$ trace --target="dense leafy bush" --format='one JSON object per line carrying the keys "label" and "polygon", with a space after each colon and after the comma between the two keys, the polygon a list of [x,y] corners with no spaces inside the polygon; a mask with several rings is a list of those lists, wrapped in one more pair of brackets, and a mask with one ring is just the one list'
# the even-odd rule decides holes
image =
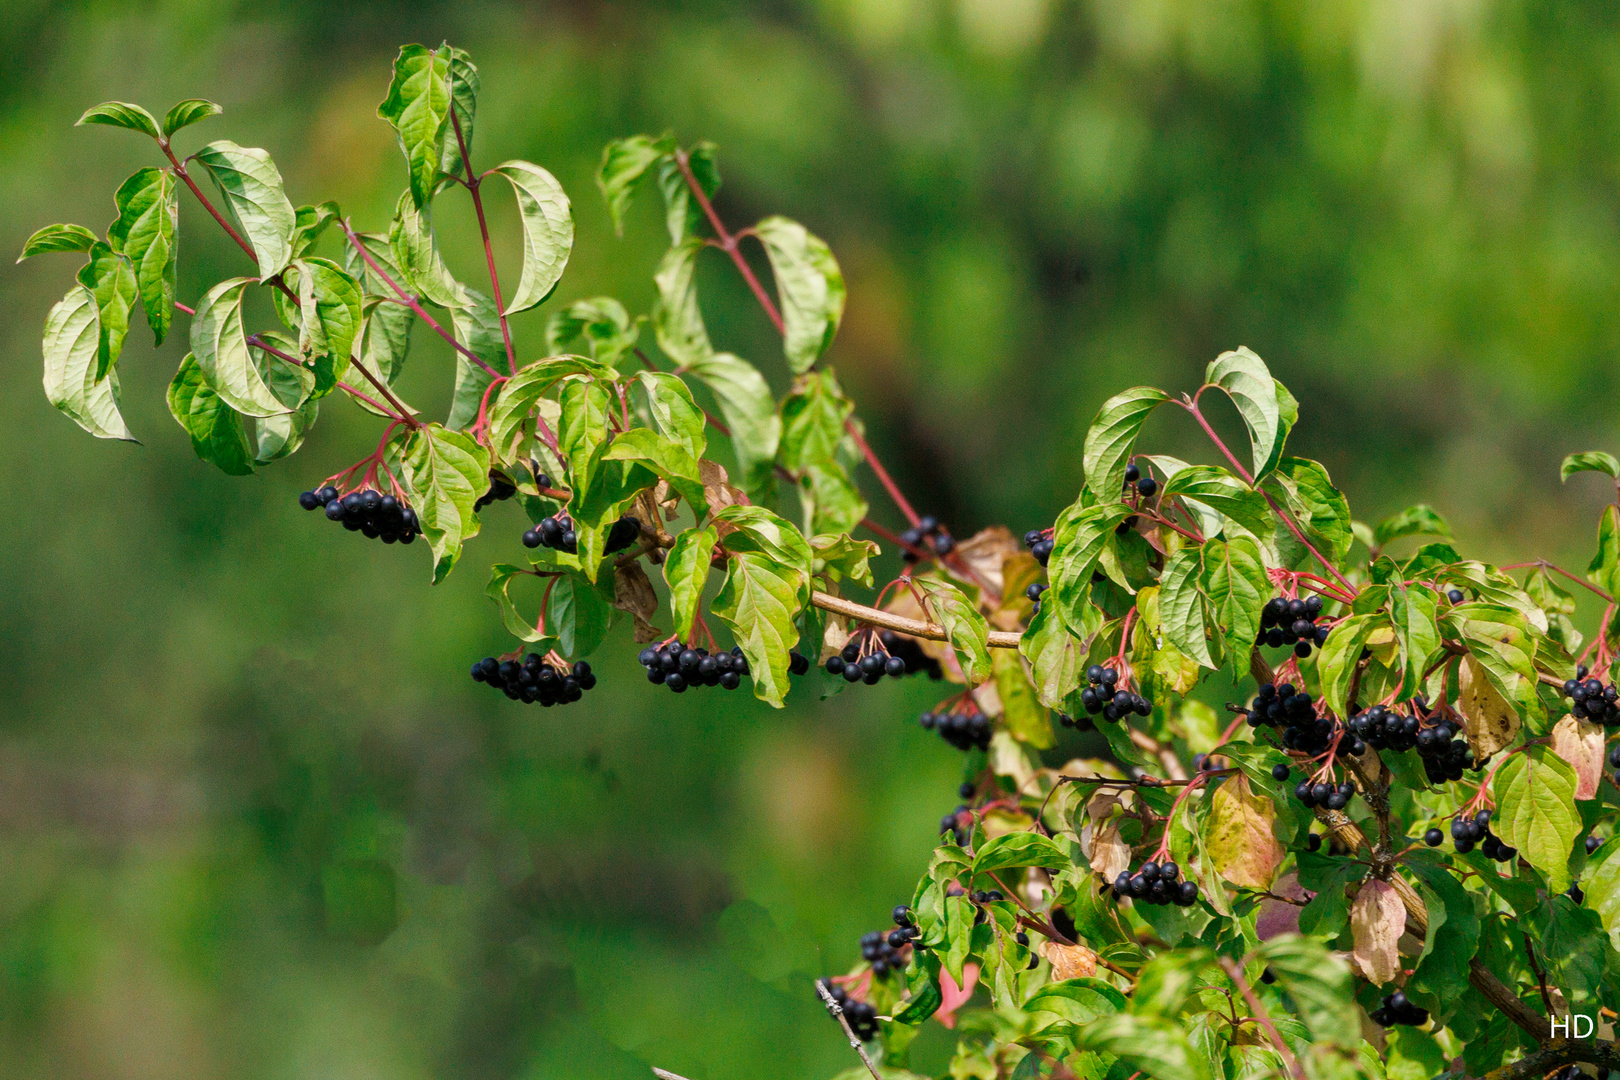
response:
{"label": "dense leafy bush", "polygon": [[[919,675],[957,686],[920,719],[965,754],[964,784],[915,893],[861,943],[862,962],[817,987],[874,1073],[901,1074],[918,1025],[935,1018],[962,1031],[953,1077],[1428,1077],[1449,1067],[1535,1077],[1571,1062],[1620,1065],[1611,1042],[1554,1038],[1549,1018],[1613,1009],[1620,997],[1620,851],[1604,812],[1620,791],[1605,773],[1607,729],[1620,723],[1615,682],[1620,500],[1606,508],[1585,580],[1541,560],[1497,568],[1459,554],[1442,519],[1423,505],[1366,528],[1319,464],[1285,452],[1300,407],[1252,351],[1222,353],[1191,394],[1137,386],[1106,401],[1084,437],[1085,488],[1048,528],[990,528],[964,540],[913,509],[872,454],[826,354],[844,312],[844,280],[827,245],[780,216],[731,232],[710,203],[721,182],[714,146],[635,135],[607,147],[598,180],[615,221],[649,180],[663,198],[671,247],[654,273],[659,301],[645,317],[604,296],[553,312],[540,358],[521,358],[507,318],[545,302],[563,274],[574,240],[569,198],[549,172],[524,160],[473,168],[478,71],[459,49],[405,47],[379,114],[396,128],[410,179],[385,232],[358,232],[334,203],[293,207],[269,154],[220,139],[181,159],[170,140],[221,110],[205,100],[182,101],[159,120],[138,106],[107,102],[82,119],[148,135],[169,164],[140,168],[116,192],[118,217],[103,237],[77,224],[41,228],[22,253],[86,253],[76,284],[45,321],[45,388],[52,403],[97,437],[132,439],[119,411],[118,356],[138,309],[161,342],[177,309],[189,316],[189,351],[169,388],[168,405],[203,460],[241,475],[294,454],[334,393],[380,418],[376,450],[306,490],[301,506],[386,545],[425,541],[436,582],[454,567],[488,503],[516,498],[529,515],[526,564],[496,563],[487,589],[517,645],[504,657],[468,657],[472,679],[541,707],[580,702],[598,679],[585,658],[605,645],[636,650],[648,680],[675,692],[748,686],[766,703]],[[793,385],[778,399],[755,366],[712,345],[694,282],[695,261],[712,246],[730,258],[781,335]],[[257,266],[186,306],[176,295],[178,203],[186,187]],[[418,321],[454,349],[453,405],[443,422],[426,420],[393,389]],[[488,293],[453,278],[437,251],[431,210],[458,187],[472,199],[489,259]],[[522,215],[522,273],[508,296],[498,279],[482,199],[498,176]],[[1214,465],[1139,451],[1142,424],[1164,406],[1209,435]],[[1056,722],[1098,728],[1112,759],[1046,765]],[[864,463],[911,525],[897,536],[871,521],[854,476]],[[1229,398],[1248,429],[1248,452],[1226,445],[1202,411],[1211,396]],[[904,570],[865,602],[879,545],[852,535],[864,528],[901,550]],[[1608,603],[1590,642],[1577,627],[1569,582]],[[244,302],[265,291],[283,328],[251,330]],[[1568,458],[1562,471],[1620,475],[1615,457],[1595,452]],[[1197,692],[1253,682],[1222,716]],[[748,238],[765,249],[774,297],[738,248]],[[1390,547],[1415,536],[1428,542],[1397,558]],[[658,356],[640,346],[648,322]]]}

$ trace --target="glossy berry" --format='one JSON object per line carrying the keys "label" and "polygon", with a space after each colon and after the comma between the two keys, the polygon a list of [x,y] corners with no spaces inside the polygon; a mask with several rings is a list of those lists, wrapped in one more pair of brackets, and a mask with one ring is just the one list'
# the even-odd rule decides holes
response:
{"label": "glossy berry", "polygon": [[1152,477],[1145,477],[1136,483],[1138,493],[1141,497],[1146,498],[1153,496],[1158,490],[1158,482]]}
{"label": "glossy berry", "polygon": [[967,699],[959,699],[950,709],[938,712],[925,712],[919,716],[919,723],[923,728],[935,730],[953,747],[964,752],[975,749],[982,751],[988,750],[993,729],[992,721]]}
{"label": "glossy berry", "polygon": [[521,659],[498,660],[488,656],[471,666],[471,677],[504,692],[508,698],[529,704],[538,703],[545,707],[569,704],[580,700],[583,694],[597,686],[597,679],[588,662],[583,660],[570,665],[554,652],[546,654],[529,653]]}
{"label": "glossy berry", "polygon": [[1273,766],[1272,773],[1274,780],[1281,782],[1286,781],[1290,775],[1290,770],[1287,764],[1280,763]]}
{"label": "glossy berry", "polygon": [[1444,835],[1441,829],[1432,827],[1424,833],[1424,842],[1427,846],[1434,847],[1438,846],[1444,841]]}
{"label": "glossy berry", "polygon": [[359,489],[340,496],[336,488],[328,485],[316,491],[300,493],[299,504],[309,511],[321,506],[328,520],[342,523],[346,530],[360,532],[368,538],[379,539],[388,544],[398,543],[411,544],[422,531],[415,510],[392,495],[385,496],[373,489]]}

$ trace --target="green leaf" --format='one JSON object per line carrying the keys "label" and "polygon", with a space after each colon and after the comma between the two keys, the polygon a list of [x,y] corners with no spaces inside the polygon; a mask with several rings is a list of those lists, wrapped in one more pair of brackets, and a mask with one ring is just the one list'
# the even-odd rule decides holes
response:
{"label": "green leaf", "polygon": [[1299,1008],[1300,1017],[1316,1039],[1345,1047],[1354,1047],[1361,1040],[1351,976],[1347,965],[1314,940],[1286,934],[1266,940],[1256,951],[1257,957],[1266,963]]}
{"label": "green leaf", "polygon": [[1437,602],[1434,592],[1424,587],[1409,588],[1401,581],[1391,582],[1388,607],[1403,661],[1402,689],[1406,695],[1420,692],[1429,659],[1440,647],[1441,639],[1436,622]]}
{"label": "green leaf", "polygon": [[651,167],[674,150],[674,139],[667,134],[656,139],[645,135],[636,135],[610,142],[604,149],[602,161],[597,172],[597,182],[606,202],[617,234],[623,236],[623,217],[635,189]]}
{"label": "green leaf", "polygon": [[1159,607],[1162,628],[1166,639],[1185,656],[1212,670],[1217,666],[1211,654],[1207,634],[1209,618],[1208,601],[1203,592],[1203,548],[1189,546],[1179,550],[1166,561],[1160,580]]}
{"label": "green leaf", "polygon": [[1208,600],[1213,621],[1211,628],[1223,641],[1227,660],[1240,677],[1247,672],[1250,654],[1260,625],[1260,612],[1273,593],[1259,549],[1254,542],[1244,537],[1236,537],[1228,542],[1213,540],[1205,544],[1203,560],[1203,591]]}
{"label": "green leaf", "polygon": [[1478,948],[1480,925],[1473,895],[1463,888],[1441,858],[1428,858],[1411,852],[1404,863],[1419,879],[1428,915],[1428,927],[1423,950],[1415,966],[1413,982],[1443,1002],[1447,1001],[1468,978],[1468,965]]}
{"label": "green leaf", "polygon": [[597,381],[571,380],[564,384],[558,398],[562,410],[557,433],[560,454],[568,468],[570,481],[577,497],[591,486],[591,468],[596,452],[608,439],[606,415],[610,402],[608,388]]}
{"label": "green leaf", "polygon": [[653,473],[669,482],[672,488],[697,512],[707,506],[697,461],[678,443],[650,429],[636,427],[616,435],[602,457],[603,461],[639,462]]}
{"label": "green leaf", "polygon": [[[271,390],[292,411],[256,420],[253,443],[257,444],[253,461],[261,466],[297,452],[318,417],[320,400],[310,395],[316,387],[316,375],[302,365],[292,365],[253,347],[255,361]],[[267,333],[261,336],[273,347],[292,355],[296,352],[296,344],[289,340],[282,342],[279,334]]]}
{"label": "green leaf", "polygon": [[1129,1064],[1120,1075],[1128,1076],[1134,1071],[1159,1080],[1210,1080],[1209,1060],[1191,1046],[1181,1025],[1170,1020],[1121,1012],[1100,1017],[1083,1028],[1076,1044],[1090,1050],[1115,1055]]}
{"label": "green leaf", "polygon": [[775,561],[784,571],[794,576],[800,589],[807,592],[813,565],[813,554],[808,543],[791,524],[767,509],[755,506],[733,505],[724,507],[713,514],[713,521],[724,526],[721,531],[721,542],[727,551],[760,553]]}
{"label": "green leaf", "polygon": [[799,637],[794,621],[799,609],[800,584],[794,571],[785,571],[775,560],[763,553],[745,551],[733,555],[729,562],[727,575],[709,610],[730,627],[748,662],[756,698],[781,708],[788,686],[789,652]]}
{"label": "green leaf", "polygon": [[253,279],[232,278],[218,284],[201,299],[190,327],[191,350],[208,384],[230,407],[248,416],[268,416],[288,411],[265,383],[252,359],[246,340],[241,309],[244,291]]}
{"label": "green leaf", "polygon": [[782,427],[769,386],[755,366],[729,353],[716,353],[685,362],[687,372],[705,384],[715,396],[723,419],[729,429],[732,446],[738,461],[737,481],[751,494],[767,489],[773,480],[772,468],[782,434]]}
{"label": "green leaf", "polygon": [[1611,596],[1620,596],[1620,507],[1611,504],[1604,507],[1599,526],[1597,551],[1589,565],[1587,575],[1588,579]]}
{"label": "green leaf", "polygon": [[1038,867],[1054,870],[1062,870],[1070,867],[1070,859],[1051,838],[1032,831],[1020,831],[994,837],[979,847],[975,854],[972,865],[972,873],[975,877],[1013,867]]}
{"label": "green leaf", "polygon": [[1620,837],[1612,837],[1606,841],[1588,858],[1582,883],[1587,905],[1597,912],[1614,950],[1620,953]]}
{"label": "green leaf", "polygon": [[989,627],[984,617],[963,592],[952,583],[934,577],[920,576],[912,579],[928,596],[932,616],[943,628],[954,650],[962,673],[970,685],[976,685],[991,677],[992,669],[988,648]]}
{"label": "green leaf", "polygon": [[1036,749],[1048,749],[1056,744],[1048,712],[1038,700],[1034,688],[1025,674],[1022,661],[1016,652],[1006,649],[995,649],[991,658],[995,683],[1003,708],[1006,728],[1013,738]]}
{"label": "green leaf", "polygon": [[509,316],[537,305],[548,297],[565,270],[574,239],[574,228],[568,197],[551,172],[529,162],[513,160],[497,165],[493,171],[511,181],[518,203],[524,238],[522,271],[518,287],[505,312]]}
{"label": "green leaf", "polygon": [[479,524],[473,503],[488,487],[489,456],[486,450],[464,434],[432,424],[412,429],[400,454],[401,480],[422,527],[422,532],[434,554],[433,583],[443,580],[459,556],[462,543],[478,533]]}
{"label": "green leaf", "polygon": [[1269,537],[1274,529],[1272,512],[1263,495],[1248,486],[1224,469],[1212,466],[1191,466],[1177,472],[1167,480],[1163,490],[1163,498],[1180,497],[1196,500],[1235,522],[1255,537]]}
{"label": "green leaf", "polygon": [[497,563],[492,568],[490,580],[486,587],[486,595],[496,603],[501,612],[504,624],[509,633],[527,643],[550,642],[552,636],[537,629],[535,624],[521,614],[510,594],[510,588],[513,581],[521,577],[534,576],[534,570],[510,564]]}
{"label": "green leaf", "polygon": [[411,331],[415,315],[408,307],[370,296],[363,301],[364,320],[355,359],[387,385],[392,386],[400,373],[409,351]]}
{"label": "green leaf", "polygon": [[1040,1012],[1056,1015],[1071,1023],[1086,1024],[1102,1016],[1126,1010],[1127,1000],[1118,989],[1098,978],[1079,977],[1071,979],[1049,983],[1034,992],[1022,1006],[1025,1012]]}
{"label": "green leaf", "polygon": [[912,998],[895,1014],[894,1023],[906,1025],[918,1025],[933,1015],[943,1002],[943,994],[939,984],[938,971],[939,963],[938,958],[924,954],[917,962],[918,967],[926,971],[926,977],[920,988],[915,989]]}
{"label": "green leaf", "polygon": [[1442,516],[1426,504],[1418,504],[1409,507],[1379,522],[1374,529],[1375,546],[1380,548],[1397,539],[1417,535],[1431,535],[1449,538],[1451,534],[1449,527]]}
{"label": "green leaf", "polygon": [[[678,244],[695,234],[704,215],[672,153],[659,160],[658,183],[664,198],[666,213],[666,224],[673,244]],[[708,199],[712,200],[721,185],[721,181],[715,157],[717,148],[712,142],[701,141],[688,150],[688,167]]]}
{"label": "green leaf", "polygon": [[170,170],[149,167],[136,172],[121,185],[114,197],[120,216],[108,229],[108,240],[113,250],[122,252],[132,264],[148,324],[155,336],[155,344],[161,344],[170,326],[176,297],[178,198],[176,179]]}
{"label": "green leaf", "polygon": [[643,386],[654,423],[660,433],[678,445],[694,459],[701,458],[706,448],[706,419],[683,380],[676,376],[664,372],[642,371],[635,376]]}
{"label": "green leaf", "polygon": [[301,319],[299,351],[305,358],[315,360],[317,394],[324,394],[346,375],[356,339],[362,328],[362,294],[360,284],[344,270],[328,259],[306,258],[295,263]]}
{"label": "green leaf", "polygon": [[194,357],[189,353],[182,362],[167,391],[167,402],[172,415],[190,437],[194,451],[200,459],[214,465],[229,475],[250,475],[254,470],[253,457],[241,419],[208,385]]}
{"label": "green leaf", "polygon": [[444,157],[444,142],[450,106],[449,61],[445,54],[418,44],[409,44],[402,48],[394,64],[393,79],[386,99],[378,106],[377,115],[393,124],[408,164],[411,195],[416,206],[423,207],[431,200],[438,178],[440,164]]}
{"label": "green leaf", "polygon": [[[440,255],[431,221],[430,207],[417,208],[409,191],[399,198],[389,234],[389,245],[400,275],[394,279],[409,291],[419,294],[433,304],[453,310],[471,305],[469,290],[452,276]],[[393,289],[388,289],[386,295],[395,296]]]}
{"label": "green leaf", "polygon": [[140,105],[109,100],[86,111],[74,125],[98,124],[125,128],[146,134],[157,140],[161,135],[156,119]]}
{"label": "green leaf", "polygon": [[869,587],[874,583],[868,560],[880,553],[878,547],[873,541],[856,540],[845,534],[814,536],[809,540],[813,554],[813,574],[835,581],[847,579]]}
{"label": "green leaf", "polygon": [[1087,663],[1086,651],[1080,638],[1073,634],[1054,604],[1042,604],[1041,610],[1034,616],[1020,641],[1020,653],[1030,662],[1037,699],[1050,708],[1064,710],[1068,696],[1081,688]]}
{"label": "green leaf", "polygon": [[1333,484],[1325,468],[1315,461],[1294,457],[1282,457],[1267,482],[1282,496],[1279,501],[1289,510],[1309,539],[1327,558],[1336,563],[1343,562],[1354,540],[1350,510],[1343,494]]}
{"label": "green leaf", "polygon": [[491,444],[496,447],[505,447],[542,397],[559,382],[572,376],[587,376],[604,380],[617,379],[617,373],[610,367],[586,357],[564,355],[541,359],[524,366],[513,376],[502,384],[489,406]]}
{"label": "green leaf", "polygon": [[1620,478],[1620,462],[1614,455],[1599,451],[1569,454],[1561,463],[1560,474],[1561,481],[1566,481],[1573,474],[1583,471],[1595,471],[1604,473],[1614,478]]}
{"label": "green leaf", "polygon": [[1136,438],[1147,418],[1158,405],[1170,399],[1164,392],[1152,387],[1141,386],[1129,389],[1109,399],[1094,419],[1085,437],[1082,457],[1086,487],[1103,505],[1119,502],[1126,469]]}
{"label": "green leaf", "polygon": [[1572,767],[1545,746],[1533,745],[1503,762],[1494,779],[1493,788],[1497,809],[1491,823],[1504,842],[1518,849],[1520,857],[1543,873],[1550,892],[1562,892],[1571,884],[1567,861],[1582,830],[1581,819],[1574,802],[1577,779]]}
{"label": "green leaf", "polygon": [[1058,607],[1071,629],[1077,630],[1086,622],[1086,611],[1090,603],[1091,579],[1106,544],[1118,524],[1130,514],[1130,508],[1120,501],[1084,507],[1078,502],[1067,507],[1058,517],[1053,530],[1054,547],[1048,562],[1048,574],[1051,586],[1048,596],[1056,598]]}
{"label": "green leaf", "polygon": [[176,104],[167,113],[162,123],[161,132],[164,137],[169,137],[179,130],[212,116],[222,113],[222,107],[215,103],[204,99],[187,99]]}
{"label": "green leaf", "polygon": [[[439,165],[440,176],[455,176],[463,169],[462,142],[471,153],[473,141],[477,99],[481,89],[481,76],[465,51],[445,43],[440,46],[447,62],[452,122],[446,125],[443,138],[443,150]],[[456,124],[460,129],[460,140],[456,136]]]}
{"label": "green leaf", "polygon": [[693,277],[697,255],[706,247],[704,241],[695,237],[670,248],[663,258],[654,276],[660,297],[653,308],[652,321],[659,347],[672,359],[684,367],[689,367],[713,355],[713,348],[704,323]]}
{"label": "green leaf", "polygon": [[800,473],[797,487],[807,532],[846,532],[854,530],[867,515],[869,506],[841,463],[834,462],[823,465],[807,465]]}
{"label": "green leaf", "polygon": [[465,306],[451,309],[451,320],[456,340],[484,362],[482,367],[458,350],[455,355],[456,377],[446,427],[465,429],[473,425],[494,377],[491,372],[505,369],[507,356],[504,338],[493,299],[485,293],[469,288],[464,290]]}
{"label": "green leaf", "polygon": [[796,380],[793,390],[783,399],[781,407],[782,429],[780,455],[783,466],[795,472],[811,465],[823,465],[836,462],[840,446],[845,436],[845,422],[853,411],[853,404],[844,394],[832,370],[807,373]]}
{"label": "green leaf", "polygon": [[690,640],[709,571],[713,550],[718,539],[717,529],[711,527],[690,529],[677,535],[674,543],[667,553],[663,569],[664,576],[670,590],[670,605],[676,634],[684,641]]}
{"label": "green leaf", "polygon": [[76,285],[48,314],[43,334],[44,386],[49,402],[96,437],[135,441],[118,410],[118,387],[116,371],[109,371],[105,378],[97,379],[101,335],[96,299],[93,293],[82,285]]}
{"label": "green leaf", "polygon": [[1571,1007],[1599,1006],[1599,993],[1606,967],[1606,953],[1602,922],[1598,913],[1577,904],[1567,895],[1555,895],[1547,898],[1530,916],[1531,934],[1537,951],[1546,965],[1549,985],[1559,987]]}
{"label": "green leaf", "polygon": [[242,147],[228,140],[219,140],[200,149],[194,157],[209,173],[222,194],[226,207],[253,251],[261,280],[268,280],[285,269],[292,257],[291,239],[296,225],[296,212],[285,194],[281,175],[268,153],[262,149]]}
{"label": "green leaf", "polygon": [[553,354],[565,353],[578,343],[583,343],[588,354],[606,364],[614,365],[635,346],[640,335],[641,320],[631,319],[621,303],[610,297],[598,297],[575,302],[553,314],[547,328],[547,351]]}
{"label": "green leaf", "polygon": [[567,574],[556,579],[545,612],[547,630],[558,638],[558,650],[569,659],[578,659],[595,651],[605,639],[612,619],[612,575],[603,576],[594,582],[582,574]]}
{"label": "green leaf", "polygon": [[1350,616],[1334,626],[1318,653],[1317,666],[1322,696],[1331,711],[1340,716],[1350,715],[1348,696],[1355,669],[1369,638],[1375,630],[1387,625],[1388,619],[1381,613]]}
{"label": "green leaf", "polygon": [[1220,355],[1206,370],[1205,382],[1226,392],[1240,413],[1250,436],[1254,480],[1259,483],[1277,463],[1290,429],[1297,416],[1297,404],[1284,388],[1275,381],[1263,361],[1246,346]]}
{"label": "green leaf", "polygon": [[791,370],[798,374],[810,369],[830,345],[842,318],[846,292],[843,277],[829,246],[798,223],[780,216],[771,216],[754,225],[754,232],[764,245],[773,270],[784,324],[784,351]]}
{"label": "green leaf", "polygon": [[85,227],[73,224],[53,224],[41,228],[29,237],[17,262],[21,262],[34,255],[55,252],[86,252],[100,240],[95,233]]}
{"label": "green leaf", "polygon": [[130,313],[138,299],[138,291],[134,271],[127,259],[114,251],[106,244],[98,243],[90,249],[88,262],[78,271],[77,280],[96,298],[98,313],[98,361],[95,377],[98,381],[106,377],[120,355],[129,327]]}
{"label": "green leaf", "polygon": [[1468,602],[1448,608],[1440,617],[1443,633],[1462,641],[1483,669],[1494,688],[1526,718],[1532,720],[1544,716],[1545,711],[1537,695],[1537,678],[1534,666],[1535,647],[1530,627],[1522,614],[1509,607],[1481,602]]}
{"label": "green leaf", "polygon": [[[295,224],[291,240],[294,259],[305,254],[332,223],[341,217],[341,210],[336,202],[328,200],[316,206],[305,205],[295,209]],[[345,267],[345,272],[358,278],[363,272],[359,269]],[[345,255],[351,254],[353,249],[345,249]]]}

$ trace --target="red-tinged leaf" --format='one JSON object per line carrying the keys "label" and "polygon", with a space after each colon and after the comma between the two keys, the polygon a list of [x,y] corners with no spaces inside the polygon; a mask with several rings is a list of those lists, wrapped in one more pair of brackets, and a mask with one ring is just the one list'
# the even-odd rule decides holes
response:
{"label": "red-tinged leaf", "polygon": [[1390,982],[1401,969],[1396,945],[1404,930],[1406,914],[1404,905],[1392,885],[1377,879],[1371,879],[1364,883],[1351,909],[1351,923],[1354,943],[1353,952],[1354,959],[1371,982],[1380,985]]}
{"label": "red-tinged leaf", "polygon": [[1597,795],[1604,768],[1605,731],[1601,726],[1569,715],[1561,719],[1553,728],[1550,745],[1553,751],[1574,769],[1577,779],[1575,798],[1579,800],[1591,799]]}

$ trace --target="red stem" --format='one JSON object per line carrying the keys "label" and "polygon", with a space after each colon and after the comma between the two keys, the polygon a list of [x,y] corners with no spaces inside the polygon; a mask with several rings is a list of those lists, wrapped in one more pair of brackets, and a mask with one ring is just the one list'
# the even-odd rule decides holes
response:
{"label": "red stem", "polygon": [[855,442],[867,463],[893,501],[914,528],[921,519],[901,492],[889,474],[851,420],[845,422],[845,430]]}
{"label": "red stem", "polygon": [[1506,565],[1499,568],[1505,571],[1530,568],[1534,567],[1552,571],[1590,591],[1608,603],[1615,603],[1615,598],[1583,579],[1544,559],[1532,560],[1534,561]]}
{"label": "red stem", "polygon": [[471,167],[470,150],[465,140],[458,116],[452,104],[451,118],[467,177],[466,186],[471,195],[482,237],[491,283],[494,303],[503,337],[510,375],[516,373],[515,352],[508,322],[504,309],[504,302],[493,255],[491,241],[479,189],[483,178],[475,175]]}
{"label": "red stem", "polygon": [[[257,267],[257,256],[252,247],[238,232],[203,193],[173,151],[166,138],[159,140],[159,146],[171,162],[173,170],[182,180],[202,205],[225,231],[254,262]],[[296,303],[298,299],[278,274],[266,284],[273,284]]]}
{"label": "red stem", "polygon": [[779,334],[785,333],[785,323],[776,306],[740,252],[736,237],[725,228],[690,167],[688,153],[678,148],[674,154],[674,158],[690,190],[716,233],[718,246],[730,256]]}
{"label": "red stem", "polygon": [[[405,422],[406,415],[391,412],[389,408],[345,382],[337,381],[336,386],[357,399],[365,402],[381,412],[389,416],[396,422]],[[263,351],[297,367],[305,366],[298,359],[271,346],[256,335],[250,335],[246,340]]]}

